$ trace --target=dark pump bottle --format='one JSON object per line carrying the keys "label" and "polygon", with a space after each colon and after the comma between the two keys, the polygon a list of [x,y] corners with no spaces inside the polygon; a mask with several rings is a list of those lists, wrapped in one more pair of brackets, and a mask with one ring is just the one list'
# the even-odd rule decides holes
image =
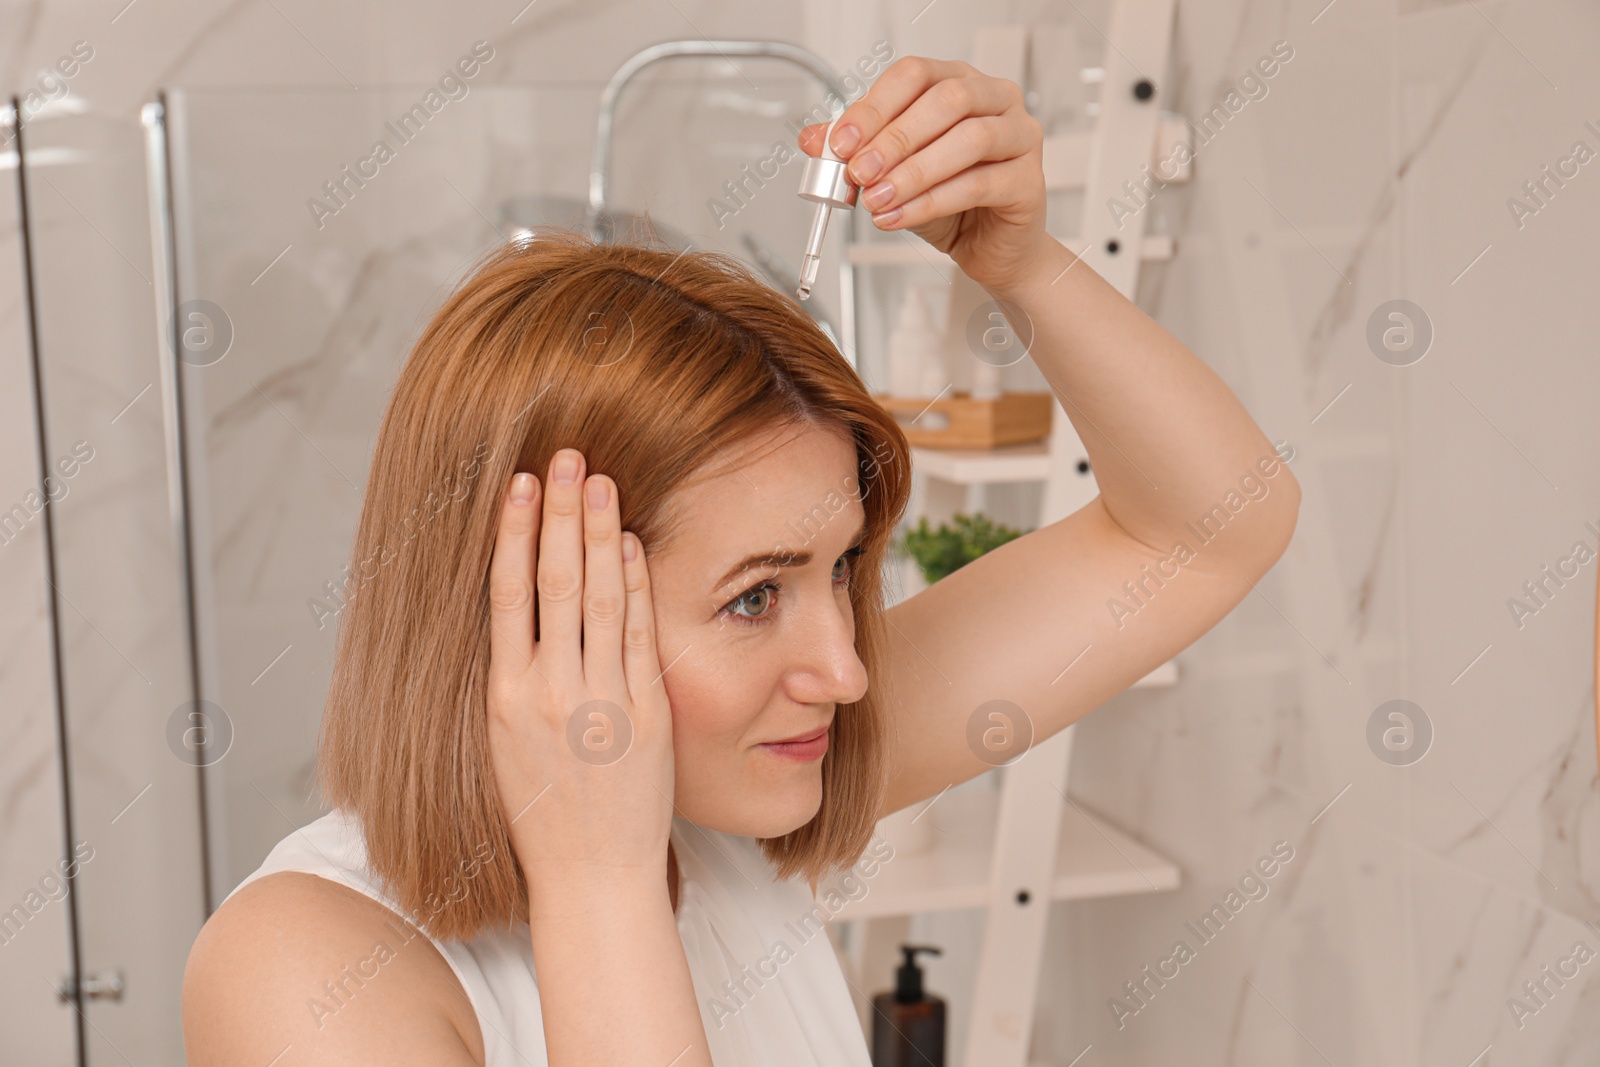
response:
{"label": "dark pump bottle", "polygon": [[916,952],[942,954],[938,947],[903,945],[904,962],[896,971],[896,989],[892,992],[884,992],[874,996],[872,1067],[944,1067],[946,1006],[943,999],[924,992],[922,971],[916,962]]}

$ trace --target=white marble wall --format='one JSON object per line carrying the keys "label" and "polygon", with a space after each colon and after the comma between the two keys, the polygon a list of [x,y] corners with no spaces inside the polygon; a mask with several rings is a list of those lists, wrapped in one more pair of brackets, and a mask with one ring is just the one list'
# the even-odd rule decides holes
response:
{"label": "white marble wall", "polygon": [[[1185,885],[1173,894],[1056,906],[1034,1041],[1041,1060],[1089,1064],[1473,1063],[1590,1063],[1600,1042],[1588,966],[1519,1026],[1505,1002],[1581,939],[1600,951],[1600,877],[1594,867],[1593,571],[1587,566],[1519,630],[1505,603],[1600,524],[1589,401],[1596,393],[1583,294],[1600,208],[1586,167],[1519,230],[1505,202],[1600,122],[1593,59],[1600,19],[1583,1],[1490,5],[1419,0],[1181,0],[1165,107],[1198,117],[1280,39],[1296,55],[1197,157],[1195,183],[1163,191],[1151,210],[1180,253],[1145,272],[1139,301],[1222,374],[1273,438],[1289,442],[1306,501],[1290,553],[1228,619],[1181,656],[1180,686],[1122,696],[1084,722],[1077,741],[1072,793],[1181,864]],[[183,87],[183,292],[222,305],[235,332],[228,357],[192,377],[205,686],[230,716],[236,745],[212,772],[217,888],[223,893],[287,830],[317,812],[305,789],[332,644],[305,606],[344,565],[375,424],[409,340],[442,290],[493,236],[499,203],[517,193],[583,196],[598,87],[636,49],[665,38],[770,37],[807,45],[842,70],[884,38],[900,53],[966,57],[975,25],[1004,20],[1071,26],[1091,44],[1107,23],[1108,2],[982,6],[963,0],[843,4],[350,4],[246,0],[236,5],[0,4],[6,87],[24,92],[80,39],[95,49],[31,144],[83,151],[41,172],[41,301],[52,450],[84,437],[98,450],[58,512],[76,835],[97,847],[78,882],[87,966],[129,969],[128,999],[90,1006],[90,1061],[178,1062],[175,980],[201,914],[192,774],[167,752],[164,727],[189,684],[167,489],[137,109],[159,88]],[[740,100],[805,100],[806,87],[780,68],[704,63],[663,75],[619,113],[616,197],[715,246],[726,240],[703,205],[724,178],[767,154],[771,115]],[[19,901],[62,852],[41,526],[0,548],[10,614],[1,643],[0,903]],[[66,907],[54,903],[0,952],[0,1032],[33,1063],[69,1062],[74,1022],[48,987],[66,967]],[[319,231],[304,201],[478,39],[496,51],[459,99]],[[1120,1028],[1106,1005],[1280,839],[1296,849],[1270,890]],[[19,499],[40,478],[19,281],[10,265],[0,279],[0,501]],[[1410,767],[1381,763],[1365,740],[1373,709],[1398,696],[1420,704],[1436,730],[1428,756]],[[1436,330],[1430,353],[1411,367],[1381,363],[1365,340],[1372,310],[1399,297],[1421,305]],[[955,993],[958,1029],[971,922],[947,917],[913,924],[960,950],[928,964],[930,986]],[[787,257],[804,222],[781,176],[761,235]],[[20,260],[9,193],[0,220],[4,262]],[[1051,228],[1075,230],[1068,203]]]}
{"label": "white marble wall", "polygon": [[[1183,864],[1187,885],[1175,894],[1062,908],[1051,957],[1062,995],[1048,1040],[1063,1063],[1093,1042],[1095,1063],[1592,1063],[1600,1046],[1591,966],[1538,1004],[1521,987],[1582,943],[1600,951],[1597,899],[1593,635],[1595,571],[1587,565],[1519,628],[1507,605],[1544,566],[1596,542],[1595,368],[1588,308],[1600,198],[1582,171],[1519,229],[1506,205],[1526,181],[1595,135],[1597,12],[1584,4],[1318,3],[1180,13],[1180,110],[1200,114],[1274,40],[1290,41],[1297,55],[1196,162],[1198,180],[1162,208],[1183,250],[1143,288],[1144,306],[1213,363],[1274,437],[1290,441],[1305,497],[1297,538],[1283,561],[1233,615],[1180,658],[1189,679],[1172,692],[1128,694],[1084,724],[1075,772],[1077,794]],[[1119,1029],[1106,1004],[1279,838],[1297,850],[1276,886]],[[1368,716],[1394,697],[1420,704],[1436,731],[1428,755],[1409,767],[1379,762],[1364,739]],[[1371,311],[1396,297],[1419,303],[1436,331],[1431,351],[1411,367],[1378,361],[1365,338]],[[1540,1010],[1513,1014],[1510,996]]]}

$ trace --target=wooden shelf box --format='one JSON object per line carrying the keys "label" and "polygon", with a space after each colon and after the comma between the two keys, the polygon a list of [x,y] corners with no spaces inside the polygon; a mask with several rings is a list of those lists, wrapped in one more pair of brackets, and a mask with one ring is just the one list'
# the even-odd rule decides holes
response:
{"label": "wooden shelf box", "polygon": [[1053,398],[1048,391],[1034,392],[1007,392],[994,399],[977,400],[966,393],[956,393],[941,399],[876,396],[875,400],[897,420],[912,446],[936,449],[985,449],[1038,442],[1050,436]]}

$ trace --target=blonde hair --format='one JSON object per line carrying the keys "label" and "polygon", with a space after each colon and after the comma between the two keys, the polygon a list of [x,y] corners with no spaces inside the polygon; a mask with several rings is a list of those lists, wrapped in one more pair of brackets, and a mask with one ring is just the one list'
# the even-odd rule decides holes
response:
{"label": "blonde hair", "polygon": [[838,708],[822,765],[822,805],[809,823],[760,845],[782,880],[803,872],[811,883],[858,860],[870,839],[887,788],[883,600],[883,562],[910,492],[910,466],[904,433],[870,396],[861,378],[795,302],[767,286],[737,259],[717,252],[595,242],[575,232],[551,229],[487,252],[429,321],[403,367],[380,428],[352,554],[352,590],[343,609],[318,755],[318,783],[324,802],[354,814],[364,831],[369,865],[398,903],[439,939],[469,939],[487,927],[527,920],[527,887],[512,850],[488,752],[485,700],[488,659],[487,574],[505,486],[517,470],[543,475],[555,450],[579,448],[589,472],[609,475],[618,485],[622,525],[639,536],[649,557],[677,536],[666,504],[693,476],[762,432],[790,424],[836,429],[855,441],[866,534],[849,593],[856,619],[856,649],[873,681],[862,700]]}

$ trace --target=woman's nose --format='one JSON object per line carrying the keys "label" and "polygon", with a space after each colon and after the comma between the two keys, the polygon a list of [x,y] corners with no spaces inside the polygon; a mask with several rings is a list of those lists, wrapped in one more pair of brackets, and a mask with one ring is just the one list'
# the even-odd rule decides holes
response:
{"label": "woman's nose", "polygon": [[868,674],[855,648],[855,628],[849,605],[841,596],[834,604],[819,612],[816,619],[803,628],[806,638],[800,669],[789,674],[795,683],[790,697],[800,703],[854,703],[864,696],[868,687]]}

